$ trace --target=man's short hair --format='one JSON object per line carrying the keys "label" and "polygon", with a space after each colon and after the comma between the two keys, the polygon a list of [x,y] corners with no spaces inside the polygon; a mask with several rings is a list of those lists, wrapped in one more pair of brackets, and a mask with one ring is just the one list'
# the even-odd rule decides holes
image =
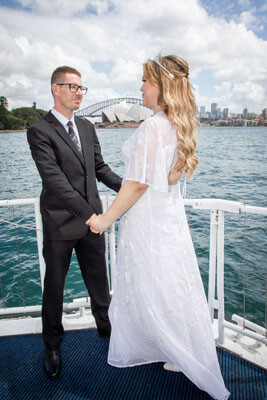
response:
{"label": "man's short hair", "polygon": [[61,66],[57,68],[56,68],[52,74],[51,79],[51,85],[54,83],[62,83],[62,81],[64,78],[64,74],[69,73],[75,74],[81,78],[81,75],[79,71],[78,71],[74,68],[67,66]]}

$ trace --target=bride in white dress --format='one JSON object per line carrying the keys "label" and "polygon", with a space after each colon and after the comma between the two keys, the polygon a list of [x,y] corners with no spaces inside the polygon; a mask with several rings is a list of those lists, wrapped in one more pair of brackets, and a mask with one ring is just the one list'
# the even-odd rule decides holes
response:
{"label": "bride in white dress", "polygon": [[188,75],[188,64],[181,58],[174,56],[165,56],[153,61],[149,59],[144,66],[144,75],[142,88],[144,105],[154,110],[154,116],[145,120],[131,137],[123,146],[123,154],[125,169],[123,184],[117,197],[105,214],[91,217],[89,223],[93,232],[101,233],[120,216],[119,234],[114,291],[109,313],[112,329],[107,363],[116,367],[131,367],[152,362],[165,362],[164,369],[182,372],[195,384],[215,399],[225,400],[230,396],[224,384],[218,362],[210,317],[205,294],[187,222],[179,185],[169,185],[172,173],[178,177],[184,171],[189,178],[196,168],[195,141],[194,135],[196,107]]}

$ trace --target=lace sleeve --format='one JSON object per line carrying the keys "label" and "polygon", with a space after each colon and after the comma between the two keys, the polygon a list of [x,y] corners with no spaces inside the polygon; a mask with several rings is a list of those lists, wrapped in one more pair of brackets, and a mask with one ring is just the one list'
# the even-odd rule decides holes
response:
{"label": "lace sleeve", "polygon": [[127,163],[124,179],[138,181],[143,184],[146,184],[153,187],[155,190],[167,192],[168,190],[168,167],[166,161],[166,156],[159,127],[152,117],[143,122],[135,133],[131,145],[128,164]]}

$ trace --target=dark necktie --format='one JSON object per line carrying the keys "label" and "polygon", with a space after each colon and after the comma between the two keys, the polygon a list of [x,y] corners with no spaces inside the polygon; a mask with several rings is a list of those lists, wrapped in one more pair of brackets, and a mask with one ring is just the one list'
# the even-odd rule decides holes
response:
{"label": "dark necktie", "polygon": [[68,125],[69,129],[68,133],[70,137],[74,143],[81,154],[82,154],[81,144],[80,143],[76,133],[73,128],[73,124],[72,121],[70,121],[66,124]]}

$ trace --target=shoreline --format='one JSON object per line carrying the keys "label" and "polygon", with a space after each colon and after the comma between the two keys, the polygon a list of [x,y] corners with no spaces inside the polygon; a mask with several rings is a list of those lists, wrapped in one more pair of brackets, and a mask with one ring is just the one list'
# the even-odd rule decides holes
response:
{"label": "shoreline", "polygon": [[[94,124],[95,129],[137,129],[141,123],[142,122],[126,122],[122,123],[120,122],[116,122],[108,123],[110,122],[106,122],[104,123],[98,123]],[[252,125],[252,126],[232,125],[214,125],[203,123],[199,123],[199,127],[211,127],[229,128],[233,127],[238,128],[243,128],[241,127],[248,128],[267,127],[267,126],[258,126]],[[14,130],[0,130],[0,134],[3,133],[12,133],[23,132],[27,132],[27,129],[18,129]]]}
{"label": "shoreline", "polygon": [[0,130],[0,133],[12,133],[21,132],[25,132],[28,130],[24,129],[18,129],[14,130]]}
{"label": "shoreline", "polygon": [[134,129],[138,128],[141,123],[142,122],[121,122],[115,121],[117,122],[111,122],[98,123],[94,124],[94,127],[97,129],[128,129],[132,128]]}

